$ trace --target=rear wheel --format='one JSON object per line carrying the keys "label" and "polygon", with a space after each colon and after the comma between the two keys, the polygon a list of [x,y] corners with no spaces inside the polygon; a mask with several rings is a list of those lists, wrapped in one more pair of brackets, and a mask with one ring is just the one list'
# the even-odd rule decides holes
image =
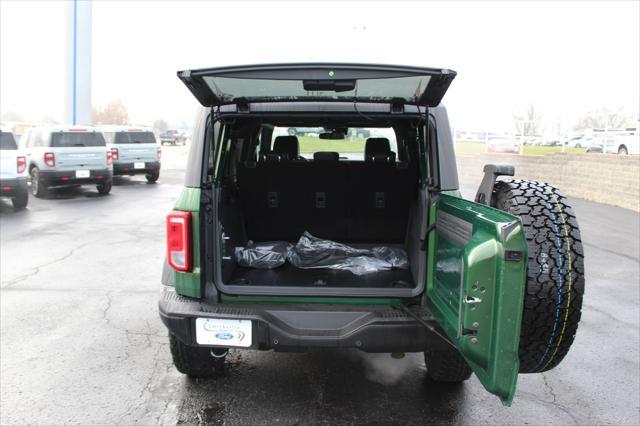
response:
{"label": "rear wheel", "polygon": [[28,192],[25,188],[24,190],[18,193],[12,200],[12,204],[14,209],[16,210],[20,210],[25,209],[28,203]]}
{"label": "rear wheel", "polygon": [[427,372],[427,376],[432,380],[436,382],[458,383],[467,380],[470,376],[472,371],[460,353],[452,347],[447,349],[427,350],[424,352],[424,356]]}
{"label": "rear wheel", "polygon": [[623,145],[619,147],[618,152],[619,155],[628,155],[628,151],[626,147],[626,146]]}
{"label": "rear wheel", "polygon": [[519,349],[520,373],[544,372],[557,366],[567,354],[573,342],[580,318],[584,288],[584,260],[580,232],[575,215],[567,199],[553,186],[540,182],[521,180],[496,181],[492,198],[492,206],[519,217],[523,224],[528,247],[528,258],[527,279]]}
{"label": "rear wheel", "polygon": [[48,187],[45,184],[40,177],[40,173],[38,167],[33,167],[30,172],[31,189],[31,193],[36,197],[41,198],[47,195],[48,191]]}
{"label": "rear wheel", "polygon": [[110,179],[101,184],[97,185],[96,187],[97,189],[99,194],[104,195],[105,195],[109,194],[112,188],[112,180]]}
{"label": "rear wheel", "polygon": [[178,371],[190,377],[196,378],[199,377],[211,377],[222,372],[224,367],[224,362],[226,357],[227,349],[215,349],[193,346],[189,346],[180,341],[173,333],[169,333],[170,348],[174,365]]}
{"label": "rear wheel", "polygon": [[158,180],[159,176],[159,171],[154,171],[152,172],[145,175],[145,176],[148,183],[154,183]]}

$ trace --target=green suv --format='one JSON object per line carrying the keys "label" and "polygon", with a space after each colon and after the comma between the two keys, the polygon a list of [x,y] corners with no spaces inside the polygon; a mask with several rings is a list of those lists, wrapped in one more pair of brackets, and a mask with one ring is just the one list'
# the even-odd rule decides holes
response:
{"label": "green suv", "polygon": [[[509,405],[513,399],[518,374],[548,371],[560,363],[572,344],[580,317],[584,287],[583,251],[576,218],[566,198],[555,187],[539,182],[496,177],[514,175],[513,167],[488,165],[474,202],[461,198],[452,137],[446,109],[439,103],[457,73],[451,70],[387,65],[321,63],[238,66],[177,72],[178,76],[203,106],[193,131],[184,189],[167,220],[167,253],[159,305],[160,315],[168,330],[175,368],[192,377],[210,376],[223,367],[228,348],[300,352],[312,348],[353,348],[368,352],[423,352],[429,378],[439,382],[463,382],[474,372],[485,388]],[[319,128],[323,132],[291,135],[291,129]]]}

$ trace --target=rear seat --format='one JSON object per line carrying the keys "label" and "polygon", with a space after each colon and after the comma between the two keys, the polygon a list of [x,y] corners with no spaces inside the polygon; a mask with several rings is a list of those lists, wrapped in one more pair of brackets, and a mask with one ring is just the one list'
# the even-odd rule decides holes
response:
{"label": "rear seat", "polygon": [[390,150],[389,140],[385,138],[368,138],[365,144],[365,163],[350,163],[349,168],[348,183],[347,187],[349,203],[348,216],[348,241],[374,242],[381,241],[400,242],[404,240],[408,218],[410,199],[415,192],[416,182],[407,164],[395,163],[395,153]]}
{"label": "rear seat", "polygon": [[319,237],[341,241],[362,242],[404,242],[411,196],[416,187],[409,170],[395,161],[395,153],[391,152],[388,139],[374,138],[367,140],[365,151],[366,162],[339,162],[339,154],[334,152],[319,152],[314,154],[314,161],[291,161],[299,158],[297,137],[281,137],[293,142],[283,142],[288,148],[277,148],[274,142],[274,151],[278,152],[282,161],[270,162],[246,163],[238,168],[238,178],[245,217],[248,237],[256,241],[283,240],[296,241],[305,230]]}

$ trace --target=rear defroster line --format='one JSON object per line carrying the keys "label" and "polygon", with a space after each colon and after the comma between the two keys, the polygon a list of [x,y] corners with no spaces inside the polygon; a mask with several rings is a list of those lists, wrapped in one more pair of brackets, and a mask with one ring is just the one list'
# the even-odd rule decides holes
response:
{"label": "rear defroster line", "polygon": [[451,346],[458,352],[458,347],[452,342],[444,335],[437,330],[434,326],[430,324],[414,312],[410,310],[407,306],[403,304],[395,305],[393,307],[398,309],[402,311],[413,318],[420,324],[426,328],[431,332],[441,338],[447,343]]}

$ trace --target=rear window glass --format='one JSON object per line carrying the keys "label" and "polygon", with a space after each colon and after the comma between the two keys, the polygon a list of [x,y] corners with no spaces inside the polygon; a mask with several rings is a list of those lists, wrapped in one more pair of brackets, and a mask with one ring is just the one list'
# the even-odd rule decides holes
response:
{"label": "rear window glass", "polygon": [[321,133],[329,132],[329,130],[321,127],[275,127],[273,133],[271,146],[273,150],[273,142],[277,136],[294,135],[298,138],[299,143],[300,155],[307,159],[313,159],[313,153],[323,151],[338,152],[341,160],[354,161],[364,161],[365,146],[367,138],[386,138],[389,140],[390,150],[396,153],[396,159],[398,158],[396,137],[393,128],[348,128],[344,138],[336,140],[319,138]]}
{"label": "rear window glass", "polygon": [[51,147],[83,147],[106,146],[105,140],[101,132],[81,132],[77,133],[71,132],[55,132],[51,134]]}
{"label": "rear window glass", "polygon": [[116,132],[114,138],[114,144],[123,144],[146,143],[156,143],[155,137],[152,132]]}
{"label": "rear window glass", "polygon": [[4,132],[0,132],[0,150],[16,150],[17,146],[14,138],[12,133]]}
{"label": "rear window glass", "polygon": [[302,80],[261,79],[257,78],[237,78],[205,76],[204,80],[214,94],[224,102],[231,102],[239,98],[246,98],[250,101],[305,100],[352,100],[356,99],[385,102],[395,98],[400,98],[408,102],[415,102],[428,85],[431,76],[425,75],[388,78],[358,79],[351,90],[307,90]]}

